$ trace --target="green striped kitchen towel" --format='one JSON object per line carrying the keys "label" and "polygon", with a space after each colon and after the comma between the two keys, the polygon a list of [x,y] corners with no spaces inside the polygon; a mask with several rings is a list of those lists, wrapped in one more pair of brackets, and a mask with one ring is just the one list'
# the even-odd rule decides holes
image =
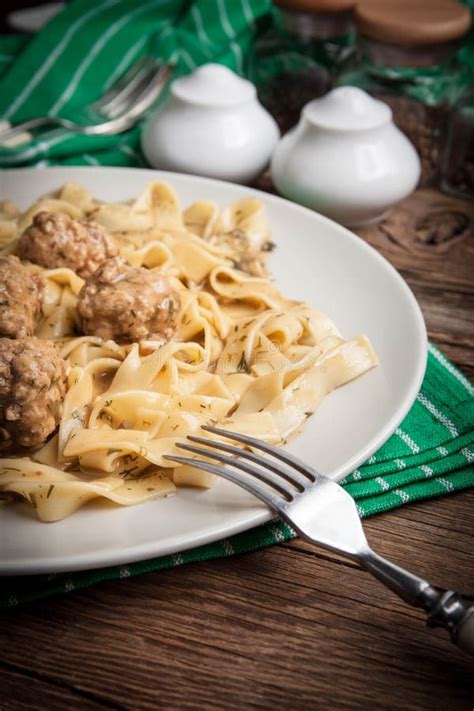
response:
{"label": "green striped kitchen towel", "polygon": [[[464,375],[437,349],[430,344],[427,369],[420,393],[407,416],[389,440],[361,467],[346,477],[343,484],[356,500],[360,516],[367,517],[418,500],[461,490],[474,485],[474,389]],[[41,598],[91,586],[103,581],[123,578],[173,567],[186,563],[208,560],[252,551],[290,539],[295,535],[289,526],[280,520],[275,520],[270,523],[221,541],[167,556],[125,565],[91,571],[43,576],[5,578],[0,589],[0,607],[12,607]]]}
{"label": "green striped kitchen towel", "polygon": [[[271,4],[269,0],[74,0],[33,39],[0,37],[0,116],[13,122],[47,113],[73,117],[76,108],[97,98],[137,58],[146,53],[177,62],[176,74],[184,74],[200,64],[211,60],[223,63],[242,74],[248,74],[252,44],[263,23],[268,22]],[[357,501],[361,516],[369,516],[416,500],[457,491],[474,485],[474,419],[473,388],[462,374],[435,347],[430,346],[427,369],[422,388],[410,412],[395,433],[369,461],[345,478],[344,484]],[[125,566],[65,575],[9,579],[0,588],[0,606],[11,606],[38,598],[92,585],[102,580],[119,578],[190,562],[254,550],[293,537],[293,532],[283,522],[277,521],[229,539],[181,553]],[[62,130],[54,130],[27,144],[0,151],[0,166],[67,164],[71,165],[114,165],[135,166],[144,164],[139,149],[139,126],[122,135],[111,137],[84,137],[72,135]],[[284,66],[285,57],[268,57],[264,73]]]}
{"label": "green striped kitchen towel", "polygon": [[[0,103],[0,117],[13,122],[40,115],[56,115],[74,118],[75,109],[95,100],[140,56],[148,54],[176,63],[175,77],[189,72],[202,63],[213,61],[224,64],[241,74],[247,73],[248,58],[259,20],[265,22],[271,7],[269,0],[130,0],[73,0],[17,54],[16,60],[12,61],[13,48],[11,38],[0,38]],[[41,165],[62,164],[143,165],[139,149],[139,126],[121,136],[89,137],[73,135],[61,129],[51,130],[36,140],[12,149],[0,148],[0,166],[18,166],[41,162]]]}

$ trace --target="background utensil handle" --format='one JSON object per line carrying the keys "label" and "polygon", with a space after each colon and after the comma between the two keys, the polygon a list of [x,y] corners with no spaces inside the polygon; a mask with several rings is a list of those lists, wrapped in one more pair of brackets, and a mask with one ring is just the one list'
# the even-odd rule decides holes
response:
{"label": "background utensil handle", "polygon": [[440,591],[425,580],[415,575],[368,549],[360,560],[363,567],[398,595],[406,602],[416,607],[421,607],[428,613],[427,624],[431,627],[443,627],[449,631],[452,641],[465,652],[474,656],[474,607],[466,607],[459,594],[453,591]]}

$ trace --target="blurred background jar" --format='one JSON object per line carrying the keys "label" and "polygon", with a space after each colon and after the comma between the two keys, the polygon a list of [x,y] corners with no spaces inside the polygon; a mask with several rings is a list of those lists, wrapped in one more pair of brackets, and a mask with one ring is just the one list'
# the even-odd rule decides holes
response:
{"label": "blurred background jar", "polygon": [[339,76],[338,84],[351,84],[363,88],[372,95],[386,102],[392,109],[395,122],[414,144],[420,155],[422,170],[420,184],[424,186],[439,184],[441,159],[450,114],[460,97],[472,81],[472,73],[458,62],[457,55],[462,39],[469,29],[472,17],[468,8],[455,0],[360,0],[354,11],[354,23],[358,33],[358,49],[350,67]]}
{"label": "blurred background jar", "polygon": [[334,79],[347,61],[355,46],[355,33],[352,16],[356,0],[274,0],[269,26],[259,36],[255,44],[250,76],[257,87],[260,101],[274,116],[283,134],[298,123],[301,110],[306,103],[327,93],[333,85]]}
{"label": "blurred background jar", "polygon": [[474,198],[474,86],[471,85],[465,89],[453,108],[449,118],[444,147],[441,158],[441,173],[440,186],[443,192],[462,198]]}

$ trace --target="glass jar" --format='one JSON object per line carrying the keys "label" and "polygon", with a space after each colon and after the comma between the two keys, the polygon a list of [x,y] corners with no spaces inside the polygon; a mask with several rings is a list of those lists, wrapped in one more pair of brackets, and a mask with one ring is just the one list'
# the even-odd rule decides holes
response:
{"label": "glass jar", "polygon": [[335,75],[350,55],[355,41],[355,32],[352,20],[352,13],[356,0],[274,0],[275,9],[274,14],[276,27],[282,43],[299,47],[300,51],[325,67],[331,75]]}
{"label": "glass jar", "polygon": [[257,86],[260,101],[273,114],[283,134],[296,124],[303,106],[311,100],[323,95],[332,87],[333,79],[349,56],[354,46],[355,34],[352,22],[352,9],[356,0],[275,0],[270,25],[258,38],[254,47],[250,78]]}
{"label": "glass jar", "polygon": [[461,198],[474,198],[474,85],[465,89],[450,114],[446,136],[446,140],[441,160],[441,176],[440,187],[445,192]]}
{"label": "glass jar", "polygon": [[438,184],[440,172],[440,155],[451,109],[466,86],[471,80],[470,74],[457,63],[456,55],[461,39],[470,27],[470,12],[468,8],[452,0],[420,0],[416,3],[405,0],[385,0],[381,4],[369,0],[362,1],[355,10],[355,23],[359,36],[357,56],[350,69],[342,73],[337,84],[351,84],[361,87],[391,106],[395,123],[410,139],[418,150],[422,165],[421,186]]}

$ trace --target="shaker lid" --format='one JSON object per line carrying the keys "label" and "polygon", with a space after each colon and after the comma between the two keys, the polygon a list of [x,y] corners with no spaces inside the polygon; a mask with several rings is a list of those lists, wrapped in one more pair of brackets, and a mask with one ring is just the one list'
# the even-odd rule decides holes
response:
{"label": "shaker lid", "polygon": [[240,77],[230,69],[220,64],[210,63],[200,67],[190,75],[175,80],[171,87],[171,94],[187,102],[208,106],[229,106],[239,104],[253,98],[256,93],[254,85],[250,82]]}
{"label": "shaker lid", "polygon": [[355,9],[355,23],[360,35],[383,42],[401,45],[419,45],[443,43],[457,39],[467,32],[471,23],[471,14],[468,8],[455,0],[387,0],[360,0]]}
{"label": "shaker lid", "polygon": [[335,12],[346,12],[351,10],[355,7],[357,0],[273,0],[273,3],[285,9],[305,12],[322,12],[326,13]]}
{"label": "shaker lid", "polygon": [[358,87],[348,86],[343,86],[334,89],[322,97],[309,102],[304,108],[302,115],[312,124],[325,129],[346,131],[376,128],[385,124],[391,120],[392,112],[389,106],[383,102],[372,97],[366,92]]}

